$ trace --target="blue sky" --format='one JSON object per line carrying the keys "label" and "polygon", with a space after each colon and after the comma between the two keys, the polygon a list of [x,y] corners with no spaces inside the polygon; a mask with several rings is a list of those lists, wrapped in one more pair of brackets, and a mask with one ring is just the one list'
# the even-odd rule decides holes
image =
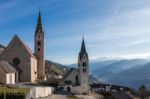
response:
{"label": "blue sky", "polygon": [[90,59],[96,59],[100,57],[114,57],[137,58],[141,58],[145,57],[150,56],[150,5],[150,0],[0,0],[0,43],[6,46],[15,34],[17,34],[33,51],[34,41],[34,35],[37,19],[38,12],[40,7],[42,15],[42,19],[46,37],[45,58],[51,60],[64,64],[68,64],[77,62],[78,54],[80,49],[82,38],[84,32],[87,50],[89,54]]}

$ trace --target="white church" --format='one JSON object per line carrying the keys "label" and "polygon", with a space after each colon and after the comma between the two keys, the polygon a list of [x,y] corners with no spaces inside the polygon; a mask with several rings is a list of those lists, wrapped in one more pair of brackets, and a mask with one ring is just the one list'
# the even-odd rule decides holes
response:
{"label": "white church", "polygon": [[68,71],[68,72],[64,77],[64,82],[66,86],[66,91],[68,91],[78,94],[88,94],[89,90],[89,63],[88,52],[87,54],[84,40],[84,36],[83,38],[81,48],[80,53],[79,51],[78,64],[78,69],[74,68],[70,69],[70,71]]}
{"label": "white church", "polygon": [[44,38],[45,40],[44,33],[44,29],[43,31],[41,16],[40,11],[39,13],[38,20],[35,33],[34,43],[35,49],[34,54],[27,45],[16,35],[15,35],[7,46],[8,47],[4,47],[2,44],[0,47],[0,83],[9,84],[14,84],[20,82],[35,82],[38,80],[42,80],[46,79],[45,76],[45,72],[44,47]]}
{"label": "white church", "polygon": [[[26,82],[35,83],[39,81],[37,80],[46,80],[45,71],[44,49],[44,43],[45,39],[44,30],[42,26],[42,20],[40,12],[39,13],[36,29],[35,31],[34,44],[34,54],[27,45],[16,35],[13,37],[9,44],[5,47],[2,45],[0,45],[0,83],[7,84],[14,84],[20,82]],[[68,91],[79,94],[88,94],[89,90],[89,76],[88,78],[89,72],[89,61],[88,54],[86,51],[85,43],[83,37],[80,53],[79,51],[78,64],[78,69],[73,68],[68,71],[66,75],[64,77],[64,85],[67,91]]]}

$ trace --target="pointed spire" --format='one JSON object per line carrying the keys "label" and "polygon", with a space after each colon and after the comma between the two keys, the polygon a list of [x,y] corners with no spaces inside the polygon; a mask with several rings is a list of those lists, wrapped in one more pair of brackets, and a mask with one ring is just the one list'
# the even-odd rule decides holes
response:
{"label": "pointed spire", "polygon": [[40,10],[39,12],[38,19],[37,26],[42,26],[41,14]]}
{"label": "pointed spire", "polygon": [[85,44],[84,39],[84,34],[83,36],[81,48],[79,55],[80,59],[82,59],[82,58],[85,53],[87,55]]}
{"label": "pointed spire", "polygon": [[82,53],[86,52],[85,44],[84,40],[84,36],[83,36],[81,48],[80,52],[82,52]]}
{"label": "pointed spire", "polygon": [[36,34],[35,35],[38,33],[44,33],[43,27],[42,24],[41,12],[39,11],[38,19],[36,29]]}

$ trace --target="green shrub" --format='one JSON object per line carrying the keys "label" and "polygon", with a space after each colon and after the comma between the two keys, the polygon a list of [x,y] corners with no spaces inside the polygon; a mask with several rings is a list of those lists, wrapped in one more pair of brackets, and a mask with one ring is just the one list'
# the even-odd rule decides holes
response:
{"label": "green shrub", "polygon": [[25,99],[26,96],[29,91],[29,89],[27,88],[12,88],[4,87],[0,87],[0,99]]}

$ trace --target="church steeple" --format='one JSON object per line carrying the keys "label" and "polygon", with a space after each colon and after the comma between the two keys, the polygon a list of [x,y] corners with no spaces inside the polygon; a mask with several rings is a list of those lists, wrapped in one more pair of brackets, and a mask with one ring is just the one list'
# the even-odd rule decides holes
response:
{"label": "church steeple", "polygon": [[39,12],[37,23],[37,24],[35,32],[35,55],[37,58],[37,70],[38,72],[37,73],[38,79],[45,79],[45,67],[44,52],[44,47],[45,43],[44,45],[45,38],[44,31],[42,26],[42,22],[41,13]]}
{"label": "church steeple", "polygon": [[81,48],[79,55],[80,59],[81,60],[84,54],[87,55],[85,44],[84,40],[84,36],[83,36]]}
{"label": "church steeple", "polygon": [[88,93],[89,89],[89,82],[88,84],[89,80],[88,78],[89,72],[89,63],[88,52],[87,54],[84,40],[84,35],[82,41],[81,49],[79,53],[78,63],[79,77],[79,84],[82,88],[82,93]]}
{"label": "church steeple", "polygon": [[83,36],[81,48],[81,51],[79,52],[86,53],[85,43],[84,40],[84,36]]}
{"label": "church steeple", "polygon": [[38,19],[36,29],[35,33],[36,31],[35,35],[36,37],[37,33],[43,33],[44,35],[44,30],[42,24],[41,12],[39,11]]}

